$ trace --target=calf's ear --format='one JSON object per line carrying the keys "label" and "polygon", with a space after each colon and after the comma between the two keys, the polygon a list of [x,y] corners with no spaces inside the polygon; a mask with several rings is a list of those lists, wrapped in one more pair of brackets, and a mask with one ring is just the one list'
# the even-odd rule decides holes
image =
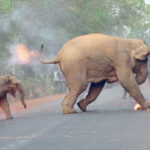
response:
{"label": "calf's ear", "polygon": [[7,78],[5,83],[8,84],[12,81],[11,80]]}
{"label": "calf's ear", "polygon": [[11,80],[8,76],[5,81],[6,84],[10,84],[11,82]]}

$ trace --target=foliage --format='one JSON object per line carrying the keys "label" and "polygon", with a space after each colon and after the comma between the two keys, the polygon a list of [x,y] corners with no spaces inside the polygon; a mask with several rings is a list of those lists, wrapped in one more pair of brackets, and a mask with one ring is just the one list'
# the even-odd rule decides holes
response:
{"label": "foliage", "polygon": [[[39,97],[53,94],[53,90],[51,78],[48,76],[44,75],[34,72],[32,68],[30,66],[26,65],[20,66],[21,65],[16,65],[15,68],[16,71],[15,76],[20,79],[23,84],[23,86],[25,90],[25,94],[26,98],[28,98]],[[28,74],[28,75],[26,74],[27,72]]]}
{"label": "foliage", "polygon": [[9,9],[10,9],[12,2],[11,4],[11,0],[1,0],[0,2],[1,6],[0,4],[0,9],[1,11],[5,11]]}

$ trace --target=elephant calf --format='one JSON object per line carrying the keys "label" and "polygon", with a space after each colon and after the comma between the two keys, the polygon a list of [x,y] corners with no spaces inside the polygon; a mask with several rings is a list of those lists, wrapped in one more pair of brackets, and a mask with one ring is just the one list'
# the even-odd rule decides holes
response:
{"label": "elephant calf", "polygon": [[8,101],[7,100],[7,93],[8,93],[14,97],[15,97],[15,94],[17,90],[20,94],[21,101],[25,109],[26,107],[26,105],[24,99],[24,91],[22,86],[19,80],[15,79],[17,78],[11,75],[3,75],[5,76],[0,76],[0,106],[4,112],[6,116],[6,119],[12,119],[13,117],[12,118],[11,114]]}
{"label": "elephant calf", "polygon": [[87,87],[88,83],[92,83],[91,84],[88,94],[85,99],[81,100],[78,104],[79,108],[83,111],[87,111],[86,110],[87,105],[91,103],[95,100],[102,90],[106,82],[111,83],[119,81],[120,83],[126,90],[136,101],[136,102],[140,104],[143,110],[150,108],[150,104],[146,101],[141,92],[138,85],[143,83],[146,80],[148,72],[147,64],[148,60],[149,50],[143,40],[135,39],[129,39],[110,36],[98,33],[94,34],[90,34],[77,37],[67,42],[62,48],[55,59],[51,61],[44,61],[42,57],[42,50],[43,46],[41,46],[40,62],[44,64],[59,64],[60,68],[64,75],[69,89],[69,93],[65,97],[62,104],[63,108],[63,114],[70,113],[75,113],[74,105],[78,97]]}

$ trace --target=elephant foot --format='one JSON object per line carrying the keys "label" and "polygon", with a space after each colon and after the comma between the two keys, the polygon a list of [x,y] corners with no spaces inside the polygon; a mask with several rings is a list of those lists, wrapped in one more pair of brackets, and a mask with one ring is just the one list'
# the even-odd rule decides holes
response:
{"label": "elephant foot", "polygon": [[150,110],[150,103],[149,102],[145,102],[143,106],[141,106],[141,110]]}
{"label": "elephant foot", "polygon": [[76,113],[75,109],[72,107],[70,108],[63,108],[63,114],[69,114]]}
{"label": "elephant foot", "polygon": [[27,107],[26,103],[25,105],[24,103],[24,109],[28,108]]}
{"label": "elephant foot", "polygon": [[6,120],[13,119],[13,117],[12,116],[8,116],[7,115]]}
{"label": "elephant foot", "polygon": [[87,106],[84,102],[84,100],[81,100],[81,101],[77,103],[78,107],[84,112],[86,112],[86,106]]}

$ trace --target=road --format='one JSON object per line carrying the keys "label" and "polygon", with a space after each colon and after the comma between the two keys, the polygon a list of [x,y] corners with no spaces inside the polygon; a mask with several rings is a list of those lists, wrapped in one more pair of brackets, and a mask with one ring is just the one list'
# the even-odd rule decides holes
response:
{"label": "road", "polygon": [[[0,120],[0,150],[150,150],[150,111],[134,111],[133,107],[135,103],[132,98],[122,99],[123,89],[120,87],[115,87],[111,89],[104,89],[97,101],[96,101],[87,108],[88,112],[82,113],[76,105],[75,107],[78,112],[77,114],[62,115],[61,100],[56,100],[45,103],[24,112],[18,114],[14,114],[14,119],[10,120]],[[149,98],[149,90],[147,85],[142,87],[141,87],[146,98]]]}

